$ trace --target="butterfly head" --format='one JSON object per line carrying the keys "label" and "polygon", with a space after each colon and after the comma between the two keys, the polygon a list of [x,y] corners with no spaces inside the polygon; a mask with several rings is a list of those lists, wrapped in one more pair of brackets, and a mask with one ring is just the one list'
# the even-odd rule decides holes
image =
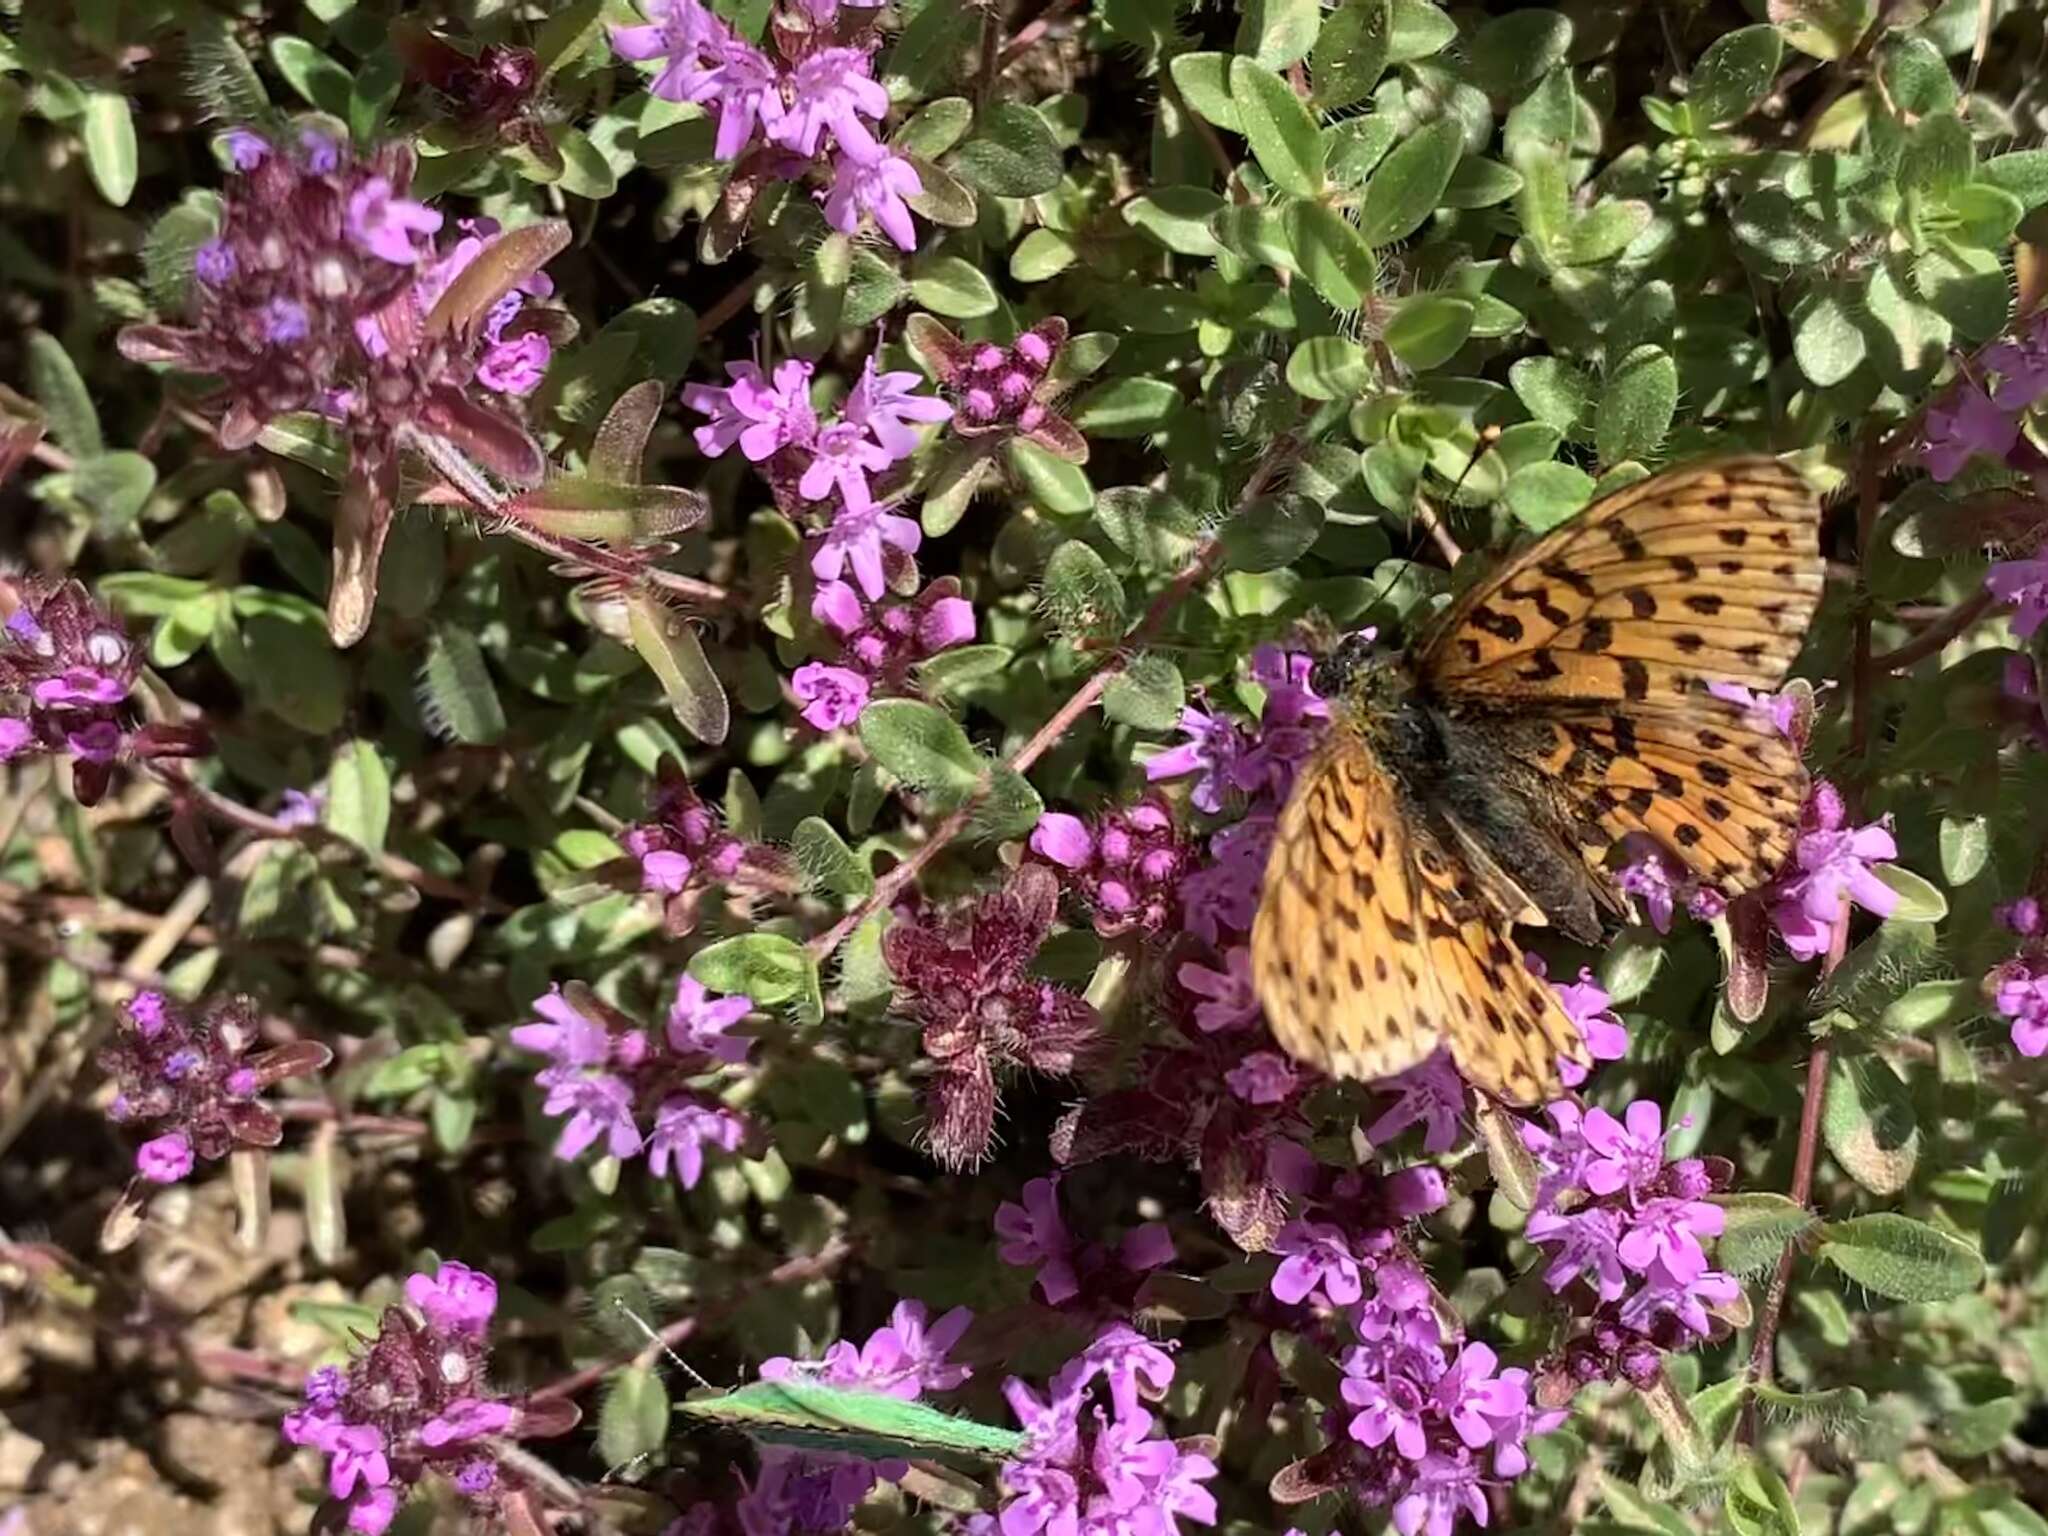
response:
{"label": "butterfly head", "polygon": [[1397,651],[1380,644],[1378,628],[1368,627],[1344,636],[1334,648],[1317,662],[1310,676],[1310,685],[1321,698],[1344,705],[1352,712],[1372,715],[1397,704],[1408,689],[1407,674]]}

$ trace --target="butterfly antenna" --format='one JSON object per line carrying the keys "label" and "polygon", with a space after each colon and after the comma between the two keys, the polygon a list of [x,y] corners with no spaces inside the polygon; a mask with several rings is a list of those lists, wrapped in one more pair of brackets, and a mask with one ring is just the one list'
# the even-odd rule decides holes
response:
{"label": "butterfly antenna", "polygon": [[612,1295],[606,1299],[606,1304],[618,1315],[630,1323],[673,1365],[698,1385],[709,1390],[719,1390],[674,1350],[666,1338],[633,1308],[623,1297]]}

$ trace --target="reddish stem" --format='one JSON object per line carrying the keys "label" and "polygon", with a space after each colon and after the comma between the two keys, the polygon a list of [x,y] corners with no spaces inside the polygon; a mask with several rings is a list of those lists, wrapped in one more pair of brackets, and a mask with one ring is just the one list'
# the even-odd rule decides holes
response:
{"label": "reddish stem", "polygon": [[[1190,561],[1156,597],[1118,645],[1117,650],[1002,766],[1018,775],[1029,771],[1099,699],[1102,693],[1157,636],[1180,603],[1213,575],[1224,551],[1220,532],[1199,546]],[[829,930],[810,941],[810,953],[820,964],[877,911],[885,909],[941,851],[964,832],[993,781],[986,779],[930,833],[925,842],[879,878],[873,891]],[[1239,498],[1238,511],[1263,492],[1295,447],[1290,437],[1276,440],[1254,470]]]}

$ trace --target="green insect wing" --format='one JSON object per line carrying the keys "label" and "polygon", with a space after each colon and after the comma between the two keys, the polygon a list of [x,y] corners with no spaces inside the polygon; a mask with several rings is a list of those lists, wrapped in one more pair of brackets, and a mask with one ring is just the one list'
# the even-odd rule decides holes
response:
{"label": "green insect wing", "polygon": [[742,1431],[760,1442],[810,1450],[831,1451],[873,1459],[951,1455],[998,1461],[1016,1456],[1027,1437],[1021,1431],[997,1428],[961,1418],[921,1403],[794,1378],[757,1382],[724,1394],[687,1399],[677,1407],[684,1416]]}

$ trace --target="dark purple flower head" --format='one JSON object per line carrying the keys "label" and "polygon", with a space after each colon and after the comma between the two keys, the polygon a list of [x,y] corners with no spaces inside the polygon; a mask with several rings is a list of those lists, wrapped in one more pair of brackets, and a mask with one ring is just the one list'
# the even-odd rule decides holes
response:
{"label": "dark purple flower head", "polygon": [[1030,837],[1030,849],[1060,871],[1065,882],[1090,912],[1097,932],[1107,938],[1135,931],[1150,938],[1173,924],[1179,907],[1179,882],[1195,861],[1194,849],[1182,836],[1163,797],[1149,795],[1130,806],[1114,808],[1089,822],[1059,811],[1044,814]]}
{"label": "dark purple flower head", "polygon": [[124,755],[146,758],[186,756],[205,750],[205,733],[198,728],[161,725],[132,729],[133,713],[127,702],[143,661],[120,623],[94,600],[80,583],[28,576],[0,583],[0,760],[34,754],[64,755],[72,758],[74,791],[81,804],[95,805],[110,784],[115,762]]}
{"label": "dark purple flower head", "polygon": [[343,1368],[323,1367],[308,1377],[303,1408],[285,1417],[281,1432],[292,1445],[314,1447],[329,1457],[328,1492],[352,1532],[380,1536],[413,1486],[431,1472],[449,1478],[467,1498],[484,1499],[518,1476],[499,1460],[493,1447],[498,1440],[559,1435],[575,1425],[577,1412],[571,1403],[506,1400],[487,1381],[489,1326],[497,1305],[497,1286],[489,1277],[460,1263],[446,1262],[435,1273],[410,1276],[405,1288],[408,1306],[388,1306],[366,1351]]}
{"label": "dark purple flower head", "polygon": [[1078,995],[1029,975],[1029,965],[1051,929],[1058,899],[1058,881],[1043,866],[1024,866],[1000,890],[984,896],[968,911],[944,920],[900,918],[883,937],[883,955],[897,983],[896,1008],[920,1026],[932,1073],[926,1088],[927,1132],[936,1159],[949,1168],[973,1167],[985,1157],[994,1133],[998,1070],[1027,1070],[1054,1076],[1070,1076],[1096,1045],[1100,1023],[1094,1009]]}
{"label": "dark purple flower head", "polygon": [[472,223],[463,239],[437,245],[443,216],[408,196],[414,161],[409,147],[391,142],[359,157],[346,142],[309,128],[274,142],[242,130],[230,136],[233,173],[222,193],[222,226],[200,255],[188,326],[129,325],[117,341],[130,360],[164,364],[218,379],[219,441],[231,451],[249,447],[274,417],[308,411],[333,419],[351,444],[351,485],[337,533],[337,581],[330,595],[330,625],[339,644],[360,638],[374,600],[376,564],[393,509],[401,447],[445,443],[515,485],[537,483],[546,461],[506,398],[534,388],[551,338],[568,335],[567,316],[524,308],[524,299],[550,291],[537,269],[568,241],[567,225],[549,222],[502,233],[489,220]]}
{"label": "dark purple flower head", "polygon": [[118,1089],[108,1112],[120,1124],[152,1127],[158,1133],[139,1147],[135,1163],[140,1176],[154,1183],[175,1183],[191,1172],[196,1159],[216,1161],[238,1147],[263,1149],[279,1145],[283,1123],[256,1096],[286,1078],[316,1074],[332,1060],[332,1051],[316,1041],[298,1041],[250,1054],[259,1037],[253,1000],[239,996],[216,1000],[195,1012],[150,989],[132,999],[114,1041],[100,1053],[99,1064]]}

